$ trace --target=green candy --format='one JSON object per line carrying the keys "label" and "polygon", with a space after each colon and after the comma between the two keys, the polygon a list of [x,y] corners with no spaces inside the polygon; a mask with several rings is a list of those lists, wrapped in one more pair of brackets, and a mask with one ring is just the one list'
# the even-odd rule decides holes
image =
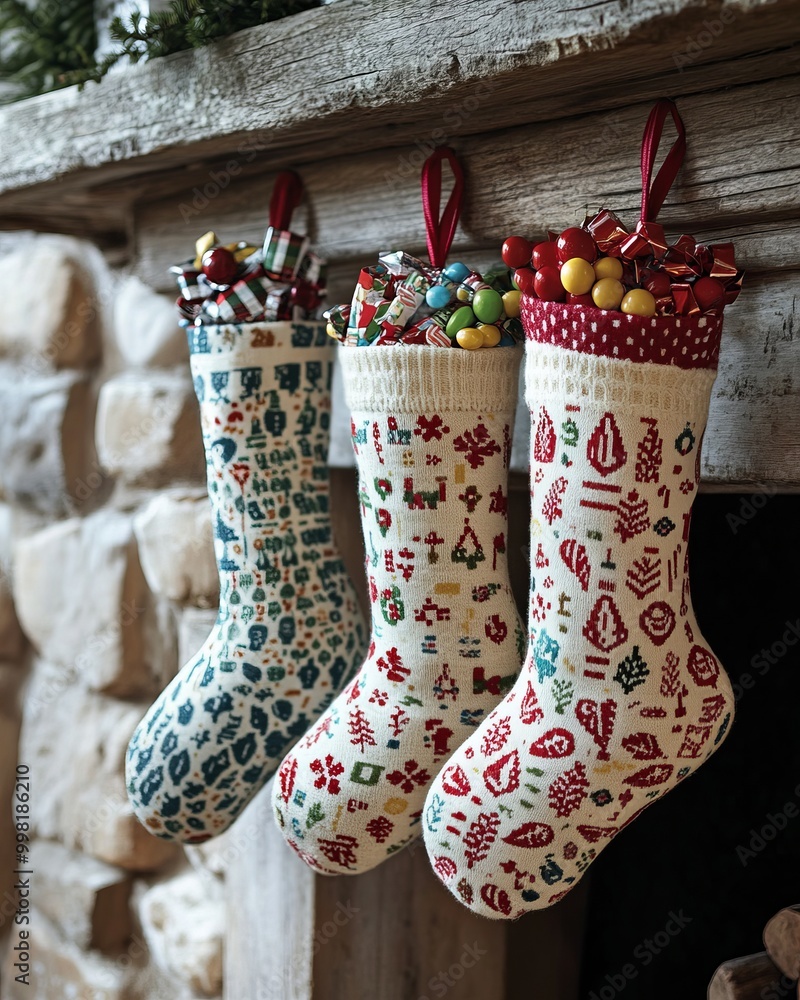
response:
{"label": "green candy", "polygon": [[488,324],[493,324],[501,315],[503,311],[502,297],[498,292],[490,288],[484,288],[477,291],[474,296],[472,304],[472,308],[477,319],[482,322]]}
{"label": "green candy", "polygon": [[458,332],[463,328],[473,326],[475,321],[475,315],[471,306],[461,306],[454,311],[448,320],[445,330],[447,336],[453,339]]}

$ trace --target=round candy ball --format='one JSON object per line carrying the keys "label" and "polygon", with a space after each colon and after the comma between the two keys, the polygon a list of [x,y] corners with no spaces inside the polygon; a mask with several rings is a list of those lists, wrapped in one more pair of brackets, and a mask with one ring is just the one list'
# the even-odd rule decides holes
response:
{"label": "round candy ball", "polygon": [[224,248],[218,247],[206,251],[202,257],[202,271],[213,284],[225,285],[232,283],[238,272],[238,266],[232,253]]}
{"label": "round candy ball", "polygon": [[436,309],[440,309],[445,307],[451,302],[451,293],[450,289],[442,285],[433,285],[426,291],[426,302],[429,307]]}
{"label": "round candy ball", "polygon": [[623,267],[622,263],[618,258],[610,257],[601,257],[594,264],[594,270],[597,281],[604,278],[612,278],[617,280],[621,280],[623,275]]}
{"label": "round candy ball", "polygon": [[535,273],[529,268],[520,268],[515,271],[513,280],[520,292],[526,294],[535,294]]}
{"label": "round candy ball", "polygon": [[473,327],[475,321],[475,317],[472,309],[468,306],[461,306],[455,310],[448,320],[446,327],[446,333],[451,338],[455,337],[459,330],[468,327]]}
{"label": "round candy ball", "polygon": [[514,269],[528,265],[530,263],[533,246],[531,242],[523,237],[517,236],[511,236],[504,241],[501,252],[501,256],[504,263],[510,268]]}
{"label": "round candy ball", "polygon": [[712,308],[723,306],[724,302],[725,289],[721,282],[711,277],[703,276],[697,280],[693,286],[693,292],[696,300],[701,310],[705,311]]}
{"label": "round candy ball", "polygon": [[500,293],[493,289],[489,288],[476,290],[472,303],[472,308],[478,320],[484,323],[493,324],[501,315],[503,311],[503,301]]}
{"label": "round candy ball", "polygon": [[591,293],[577,295],[569,293],[566,296],[566,303],[570,305],[589,306],[593,306],[594,302]]}
{"label": "round candy ball", "polygon": [[450,280],[454,282],[461,283],[470,273],[470,269],[463,263],[459,262],[455,262],[444,268],[443,274]]}
{"label": "round candy ball", "polygon": [[645,274],[643,282],[644,288],[657,298],[661,298],[670,294],[671,282],[668,273],[664,271],[650,271]]}
{"label": "round candy ball", "polygon": [[593,302],[598,308],[606,310],[614,310],[619,308],[625,294],[625,288],[619,280],[612,278],[603,278],[596,282],[591,291]]}
{"label": "round candy ball", "polygon": [[655,315],[656,311],[656,302],[654,297],[650,292],[645,289],[633,289],[623,296],[620,309],[626,314],[635,315],[642,317],[651,317]]}
{"label": "round candy ball", "polygon": [[534,283],[534,289],[537,296],[541,299],[547,301],[563,301],[565,294],[565,290],[561,282],[559,271],[556,267],[550,266],[544,266],[536,272]]}
{"label": "round candy ball", "polygon": [[455,337],[458,344],[463,348],[467,350],[476,350],[482,347],[484,343],[484,338],[480,329],[468,326],[458,330]]}
{"label": "round candy ball", "polygon": [[542,241],[534,246],[531,260],[533,267],[537,270],[545,266],[550,266],[557,267],[560,263],[557,244],[552,241]]}
{"label": "round candy ball", "polygon": [[463,285],[456,289],[456,299],[460,302],[467,304],[471,303],[474,295],[474,290],[471,286]]}
{"label": "round candy ball", "polygon": [[591,264],[583,258],[575,257],[564,262],[560,271],[560,280],[565,290],[569,293],[579,295],[588,293],[595,282],[595,271]]}
{"label": "round candy ball", "polygon": [[503,310],[506,316],[510,318],[516,318],[520,316],[520,305],[521,293],[517,290],[511,290],[504,293],[502,297]]}
{"label": "round candy ball", "polygon": [[481,324],[478,328],[483,338],[482,346],[488,348],[495,347],[500,343],[501,337],[501,332],[497,326],[490,324]]}
{"label": "round candy ball", "polygon": [[578,227],[571,227],[563,231],[556,242],[558,257],[563,262],[578,257],[590,262],[594,261],[597,255],[596,246],[592,237],[588,232]]}

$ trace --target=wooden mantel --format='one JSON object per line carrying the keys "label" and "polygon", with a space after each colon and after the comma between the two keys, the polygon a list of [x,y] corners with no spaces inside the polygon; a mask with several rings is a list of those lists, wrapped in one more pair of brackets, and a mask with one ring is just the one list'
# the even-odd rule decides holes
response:
{"label": "wooden mantel", "polygon": [[[586,209],[612,208],[633,225],[641,192],[637,149],[651,100],[667,94],[677,99],[689,133],[688,159],[660,217],[672,234],[688,231],[704,241],[735,239],[747,275],[745,291],[726,317],[726,333],[704,454],[703,477],[707,488],[800,489],[800,340],[796,338],[800,221],[800,149],[796,110],[800,97],[800,22],[793,0],[585,0],[566,5],[558,0],[468,0],[456,6],[445,0],[341,0],[331,5],[235,35],[209,48],[187,52],[115,73],[98,85],[65,90],[0,109],[0,228],[69,232],[97,241],[114,264],[123,264],[158,289],[169,290],[168,265],[187,256],[197,236],[212,227],[226,238],[260,239],[273,175],[288,164],[300,169],[309,192],[307,217],[298,219],[332,263],[331,300],[349,299],[357,268],[388,246],[423,252],[418,173],[423,156],[440,142],[453,144],[467,164],[470,195],[452,253],[481,265],[497,258],[500,241],[514,230],[531,236],[581,220]],[[513,466],[526,468],[526,418],[521,412]],[[342,438],[333,461],[346,465],[350,450]]]}

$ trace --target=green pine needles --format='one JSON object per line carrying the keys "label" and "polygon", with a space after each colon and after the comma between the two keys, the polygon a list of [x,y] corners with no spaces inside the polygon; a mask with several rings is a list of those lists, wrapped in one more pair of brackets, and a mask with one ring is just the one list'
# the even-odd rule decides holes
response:
{"label": "green pine needles", "polygon": [[97,42],[94,0],[40,0],[27,4],[18,0],[0,0],[0,103],[35,95],[73,84],[101,80],[113,65],[126,58],[134,62],[207,45],[229,34],[320,6],[323,0],[170,0],[168,7],[145,15],[136,7],[128,17],[115,17],[110,24],[110,37],[118,46],[98,61],[94,58]]}
{"label": "green pine needles", "polygon": [[38,0],[34,4],[13,0],[0,0],[0,102],[4,103],[39,94],[68,85],[70,75],[86,73],[94,67],[97,41],[94,0]]}

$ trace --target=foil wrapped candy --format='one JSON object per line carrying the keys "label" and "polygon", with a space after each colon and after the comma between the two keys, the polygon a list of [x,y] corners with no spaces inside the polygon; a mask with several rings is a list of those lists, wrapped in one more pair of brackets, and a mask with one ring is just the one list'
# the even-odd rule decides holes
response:
{"label": "foil wrapped candy", "polygon": [[[583,226],[592,236],[602,254],[622,259],[623,265],[632,268],[634,281],[638,284],[643,271],[655,272],[664,271],[670,278],[669,294],[656,299],[658,315],[695,315],[703,312],[720,315],[724,307],[735,301],[741,290],[744,273],[736,268],[734,246],[730,243],[705,245],[697,243],[693,236],[684,233],[672,244],[668,244],[663,227],[660,223],[639,221],[634,231],[630,233],[614,212],[606,209],[584,219]],[[701,276],[717,279],[724,287],[724,298],[717,307],[701,310],[692,291],[692,284]]]}

